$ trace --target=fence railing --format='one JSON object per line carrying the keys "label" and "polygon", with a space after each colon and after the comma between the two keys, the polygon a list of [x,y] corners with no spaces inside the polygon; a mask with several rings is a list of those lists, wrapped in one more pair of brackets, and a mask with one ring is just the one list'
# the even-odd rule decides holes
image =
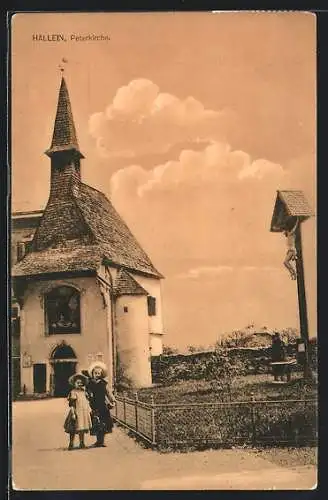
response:
{"label": "fence railing", "polygon": [[126,427],[136,435],[142,438],[154,447],[159,445],[164,447],[175,446],[217,445],[246,444],[259,445],[269,443],[298,445],[315,443],[317,439],[317,400],[293,400],[261,401],[253,400],[241,402],[221,402],[180,404],[176,403],[166,404],[155,404],[153,399],[148,403],[139,400],[137,394],[134,399],[119,395],[113,414],[114,420]]}
{"label": "fence railing", "polygon": [[142,438],[154,446],[157,444],[155,438],[155,407],[153,399],[152,399],[150,404],[138,400],[137,392],[134,400],[123,396],[117,396],[116,400],[116,404],[113,411],[113,419],[130,430],[135,434]]}

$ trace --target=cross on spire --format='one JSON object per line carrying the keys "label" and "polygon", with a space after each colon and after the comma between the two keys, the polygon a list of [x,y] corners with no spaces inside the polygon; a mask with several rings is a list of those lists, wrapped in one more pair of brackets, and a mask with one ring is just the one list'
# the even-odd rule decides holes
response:
{"label": "cross on spire", "polygon": [[65,70],[65,65],[66,63],[67,65],[68,61],[64,56],[61,60],[60,64],[58,66],[61,73],[63,76],[63,74]]}

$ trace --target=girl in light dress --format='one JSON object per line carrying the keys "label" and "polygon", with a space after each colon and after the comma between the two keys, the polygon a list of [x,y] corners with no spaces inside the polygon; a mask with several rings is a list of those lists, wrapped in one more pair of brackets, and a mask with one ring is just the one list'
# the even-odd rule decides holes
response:
{"label": "girl in light dress", "polygon": [[86,433],[89,433],[92,426],[91,417],[91,410],[86,390],[86,385],[88,380],[86,376],[80,373],[77,373],[70,377],[69,382],[73,387],[68,396],[69,412],[66,418],[64,425],[65,432],[69,434],[70,439],[69,440],[68,450],[73,450],[75,435],[79,434],[79,448],[81,449],[85,448],[84,437]]}

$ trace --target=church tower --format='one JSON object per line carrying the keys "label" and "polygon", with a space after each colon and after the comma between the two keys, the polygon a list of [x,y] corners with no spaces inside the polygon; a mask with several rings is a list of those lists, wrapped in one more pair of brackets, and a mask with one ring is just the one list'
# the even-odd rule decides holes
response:
{"label": "church tower", "polygon": [[150,356],[162,353],[162,339],[163,331],[160,281],[163,277],[154,266],[148,256],[105,194],[84,183],[81,177],[81,161],[84,157],[79,147],[67,85],[62,76],[59,92],[51,145],[45,153],[49,157],[51,170],[49,198],[35,231],[31,245],[25,255],[16,262],[12,271],[15,294],[19,299],[22,313],[20,347],[23,354],[21,363],[22,383],[27,392],[49,392],[56,396],[65,396],[69,388],[68,383],[69,376],[77,370],[87,368],[91,360],[103,360],[109,368],[109,378],[111,386],[118,386],[123,379],[138,388],[151,385],[151,369]]}
{"label": "church tower", "polygon": [[84,158],[79,148],[69,95],[66,83],[64,77],[62,77],[53,134],[51,146],[45,153],[51,158],[51,185],[50,196],[63,197],[67,196],[70,189],[78,191],[81,180],[81,171],[80,160]]}
{"label": "church tower", "polygon": [[[34,238],[33,245],[34,250],[41,250],[47,247],[55,246],[59,243],[68,242],[75,239],[81,239],[81,235],[91,243],[90,234],[73,198],[79,195],[81,184],[81,161],[84,157],[79,148],[69,95],[65,79],[62,77],[59,93],[51,146],[45,153],[51,159],[51,171],[49,199],[44,216]],[[56,230],[52,230],[54,216],[58,222],[55,226]]]}

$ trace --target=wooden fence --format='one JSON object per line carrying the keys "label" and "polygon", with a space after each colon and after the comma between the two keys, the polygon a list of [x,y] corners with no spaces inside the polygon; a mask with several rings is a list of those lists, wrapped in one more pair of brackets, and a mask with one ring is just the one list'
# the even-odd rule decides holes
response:
{"label": "wooden fence", "polygon": [[204,446],[219,445],[223,447],[233,444],[250,444],[254,446],[273,443],[278,445],[287,444],[293,445],[308,444],[315,444],[317,440],[317,400],[309,400],[250,401],[222,403],[155,404],[152,397],[150,403],[139,401],[137,393],[134,400],[123,396],[118,396],[116,405],[113,411],[113,417],[116,422],[125,427],[154,447],[158,446],[165,447]]}

